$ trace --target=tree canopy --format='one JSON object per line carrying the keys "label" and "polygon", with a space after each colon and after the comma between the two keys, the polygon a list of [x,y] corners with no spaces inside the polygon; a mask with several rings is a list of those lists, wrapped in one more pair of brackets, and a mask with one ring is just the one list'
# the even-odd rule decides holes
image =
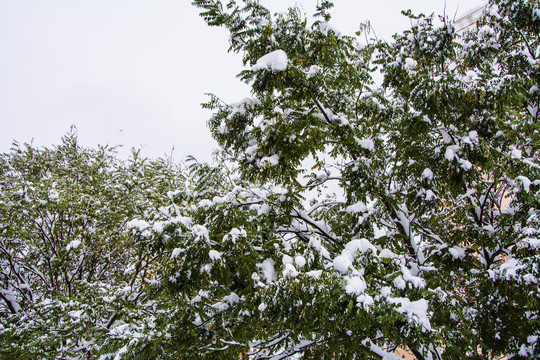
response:
{"label": "tree canopy", "polygon": [[[204,106],[215,112],[207,124],[220,147],[215,164],[201,164],[192,159],[177,171],[163,163],[133,161],[129,166],[112,165],[93,171],[106,152],[93,153],[82,168],[61,157],[50,165],[51,177],[34,163],[35,149],[3,156],[1,245],[3,318],[9,324],[0,326],[1,355],[37,348],[29,337],[54,328],[48,357],[63,358],[60,350],[72,344],[71,357],[109,359],[173,358],[184,359],[392,359],[405,350],[419,359],[490,359],[499,357],[526,358],[540,356],[540,291],[540,128],[538,119],[540,68],[540,3],[536,0],[491,0],[484,15],[470,32],[458,33],[448,18],[407,13],[414,25],[388,42],[368,39],[366,26],[354,36],[344,35],[331,24],[331,1],[321,1],[311,19],[296,8],[273,15],[256,0],[233,1],[194,0],[205,22],[230,31],[230,51],[242,53],[245,69],[238,77],[251,86],[251,97],[229,105],[213,94]],[[51,220],[50,209],[58,209],[53,228],[59,234],[61,255],[50,256],[54,248],[40,247],[50,233],[41,224]],[[104,313],[83,328],[80,338],[61,336],[72,324],[93,319],[85,295],[99,293],[90,309]],[[35,326],[34,317],[49,306],[59,307],[51,323]],[[51,281],[40,280],[33,261],[38,256]],[[112,183],[125,186],[108,194]],[[118,251],[118,256],[102,257],[106,251]],[[72,277],[86,284],[71,287]],[[66,143],[54,151],[68,151]],[[39,300],[28,298],[31,289]],[[99,292],[91,288],[102,281]]]}

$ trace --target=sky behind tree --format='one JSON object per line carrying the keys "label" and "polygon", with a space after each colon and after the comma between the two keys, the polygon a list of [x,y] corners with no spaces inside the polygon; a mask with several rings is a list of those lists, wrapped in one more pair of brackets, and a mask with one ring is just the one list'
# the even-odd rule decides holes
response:
{"label": "sky behind tree", "polygon": [[[209,28],[187,0],[0,0],[0,118],[3,125],[0,134],[0,152],[8,152],[13,140],[47,146],[56,143],[74,124],[84,145],[93,146],[97,144],[123,145],[122,153],[133,147],[142,147],[145,154],[154,157],[173,155],[178,161],[190,153],[202,160],[209,160],[216,145],[205,126],[210,112],[201,109],[200,104],[208,99],[204,93],[213,92],[229,103],[249,96],[249,89],[234,77],[242,68],[240,56],[227,53],[229,35],[222,29]],[[353,34],[361,22],[370,21],[377,37],[389,40],[392,34],[407,28],[411,23],[399,11],[409,8],[416,12],[445,14],[452,19],[471,8],[483,4],[482,0],[465,0],[365,1],[335,0],[333,25],[346,34]],[[283,11],[289,6],[299,4],[309,16],[314,10],[317,0],[269,0],[261,1],[273,11]]]}

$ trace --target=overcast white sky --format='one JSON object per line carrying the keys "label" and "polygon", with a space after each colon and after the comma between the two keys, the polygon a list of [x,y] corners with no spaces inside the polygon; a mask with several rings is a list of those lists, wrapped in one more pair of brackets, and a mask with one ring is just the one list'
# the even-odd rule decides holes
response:
{"label": "overcast white sky", "polygon": [[[240,56],[226,53],[228,46],[228,34],[222,29],[208,28],[189,0],[0,0],[0,152],[8,152],[13,140],[47,146],[58,143],[60,137],[67,132],[72,124],[78,128],[79,138],[87,147],[99,144],[121,145],[125,148],[142,147],[146,156],[157,157],[170,154],[174,146],[174,157],[179,160],[189,153],[202,160],[209,160],[215,145],[205,125],[210,112],[200,108],[200,103],[206,101],[205,93],[211,92],[230,102],[249,96],[249,89],[234,77],[241,69]],[[389,39],[392,34],[408,27],[409,21],[399,13],[403,8],[426,13],[445,13],[452,17],[480,4],[483,0],[335,0],[333,25],[349,35],[356,31],[360,22],[370,20],[378,36]],[[262,0],[272,11],[282,11],[298,2],[309,15],[313,12],[317,0],[288,1],[284,0]]]}

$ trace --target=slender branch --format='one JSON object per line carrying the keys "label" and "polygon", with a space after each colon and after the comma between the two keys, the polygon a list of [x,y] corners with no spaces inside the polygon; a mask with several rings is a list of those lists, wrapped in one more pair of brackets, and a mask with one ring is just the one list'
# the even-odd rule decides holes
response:
{"label": "slender branch", "polygon": [[334,125],[330,118],[329,118],[321,104],[317,101],[319,100],[314,99],[314,101],[316,105],[323,115],[325,119],[329,126],[330,125]]}

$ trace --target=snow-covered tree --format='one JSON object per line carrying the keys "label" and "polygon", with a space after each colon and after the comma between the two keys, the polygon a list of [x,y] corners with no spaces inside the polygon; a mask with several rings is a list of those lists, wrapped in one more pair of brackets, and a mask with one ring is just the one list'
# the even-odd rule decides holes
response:
{"label": "snow-covered tree", "polygon": [[[220,166],[192,164],[190,185],[156,221],[162,235],[148,235],[172,259],[164,265],[161,285],[171,298],[166,340],[159,343],[153,356],[166,358],[335,359],[393,358],[397,349],[411,352],[418,359],[493,358],[502,355],[522,358],[540,356],[539,335],[540,135],[538,117],[540,66],[540,3],[536,0],[491,0],[488,13],[472,32],[458,35],[449,19],[409,14],[415,25],[389,42],[362,42],[363,37],[346,36],[330,24],[330,1],[321,1],[313,20],[309,20],[297,9],[273,15],[255,0],[233,1],[195,0],[209,25],[226,27],[231,33],[231,51],[242,53],[246,69],[238,76],[252,88],[252,97],[227,105],[214,95],[206,106],[215,112],[208,125],[222,148]],[[375,81],[378,70],[383,80]]]}
{"label": "snow-covered tree", "polygon": [[114,148],[101,147],[96,150],[80,147],[74,131],[63,137],[61,145],[51,149],[16,145],[11,152],[0,156],[0,359],[39,359],[94,358],[99,351],[104,352],[115,343],[132,340],[132,334],[142,329],[155,327],[150,316],[156,309],[156,299],[150,299],[147,289],[157,275],[157,264],[160,256],[135,236],[131,235],[133,229],[151,231],[142,220],[129,222],[135,217],[140,218],[169,202],[166,192],[181,189],[184,180],[177,168],[163,160],[151,161],[141,158],[136,151],[127,162],[116,159]]}

